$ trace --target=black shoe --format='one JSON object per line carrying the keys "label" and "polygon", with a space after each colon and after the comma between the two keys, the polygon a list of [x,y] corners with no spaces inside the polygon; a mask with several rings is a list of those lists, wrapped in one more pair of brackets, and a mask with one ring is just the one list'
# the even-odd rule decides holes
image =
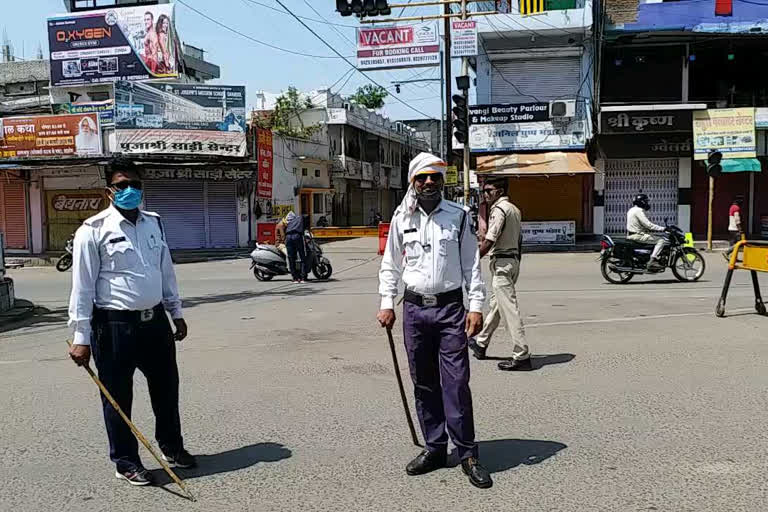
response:
{"label": "black shoe", "polygon": [[154,484],[151,474],[147,470],[142,467],[124,472],[116,471],[115,475],[117,479],[125,480],[130,484],[134,486],[145,486]]}
{"label": "black shoe", "polygon": [[197,466],[197,462],[194,456],[190,455],[185,449],[181,449],[179,452],[172,456],[163,453],[163,459],[170,464],[172,464],[179,468],[192,468]]}
{"label": "black shoe", "polygon": [[529,371],[533,370],[533,369],[530,357],[522,360],[511,359],[503,361],[498,364],[498,368],[503,371]]}
{"label": "black shoe", "polygon": [[486,353],[487,347],[483,347],[478,344],[474,338],[469,340],[468,347],[472,352],[474,357],[479,360],[483,360],[486,359]]}
{"label": "black shoe", "polygon": [[444,467],[446,466],[447,457],[445,453],[430,452],[429,450],[424,450],[406,466],[406,470],[407,474],[413,476],[425,474]]}
{"label": "black shoe", "polygon": [[492,487],[493,483],[492,479],[488,470],[481,465],[475,457],[470,457],[462,460],[461,464],[463,472],[469,477],[470,483],[476,487],[485,489]]}

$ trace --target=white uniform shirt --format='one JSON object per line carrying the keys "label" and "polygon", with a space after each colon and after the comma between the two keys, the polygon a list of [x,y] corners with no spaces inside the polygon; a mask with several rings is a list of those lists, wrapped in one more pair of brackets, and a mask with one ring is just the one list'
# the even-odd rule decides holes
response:
{"label": "white uniform shirt", "polygon": [[[379,292],[381,296],[381,309],[394,309],[394,302],[398,292],[398,285],[401,278],[407,288],[421,295],[434,295],[454,290],[464,285],[468,293],[470,312],[481,312],[485,299],[485,287],[482,277],[477,240],[470,227],[470,216],[461,205],[443,199],[429,216],[419,207],[412,215],[399,209],[395,213],[390,224],[390,230],[379,273]],[[464,220],[463,238],[459,244],[462,216]]]}
{"label": "white uniform shirt", "polygon": [[74,344],[90,345],[92,311],[95,306],[101,309],[139,311],[151,309],[161,303],[174,319],[182,318],[182,309],[173,265],[168,247],[165,243],[158,214],[141,211],[135,226],[113,207],[109,208],[86,220],[76,233],[73,248],[73,282],[69,306],[69,325],[74,328]]}
{"label": "white uniform shirt", "polygon": [[639,234],[664,231],[664,227],[652,223],[647,217],[644,209],[638,206],[635,206],[629,210],[627,216],[627,230],[629,234]]}

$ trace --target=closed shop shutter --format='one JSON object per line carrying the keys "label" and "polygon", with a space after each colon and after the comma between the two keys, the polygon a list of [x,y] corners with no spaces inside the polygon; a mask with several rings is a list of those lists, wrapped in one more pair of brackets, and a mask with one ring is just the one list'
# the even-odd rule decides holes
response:
{"label": "closed shop shutter", "polygon": [[358,226],[365,225],[366,219],[363,208],[363,193],[359,181],[350,181],[349,192],[349,225],[354,226]]}
{"label": "closed shop shutter", "polygon": [[[533,95],[541,101],[551,101],[557,99],[575,99],[580,95],[578,91],[582,80],[580,69],[580,57],[560,57],[495,61],[491,69],[491,103],[517,103],[534,102],[538,100],[525,94]],[[513,87],[509,82],[513,83],[517,88]]]}
{"label": "closed shop shutter", "polygon": [[0,210],[0,228],[3,231],[5,239],[5,247],[11,249],[28,249],[28,232],[26,198],[26,185],[22,182],[5,182],[0,184],[0,193],[2,201],[2,207]]}
{"label": "closed shop shutter", "polygon": [[177,181],[173,182],[145,182],[145,201],[146,209],[157,213],[162,217],[166,241],[171,249],[194,249],[205,248],[207,239],[204,206],[204,182],[190,182]]}
{"label": "closed shop shutter", "polygon": [[378,206],[378,190],[363,190],[363,208],[364,220],[363,225],[370,225],[374,220],[376,212],[380,214]]}
{"label": "closed shop shutter", "polygon": [[604,194],[605,206],[604,229],[607,234],[626,234],[626,213],[632,206],[632,201],[635,195],[643,193],[648,195],[653,207],[648,213],[649,220],[662,226],[666,217],[670,224],[676,224],[678,215],[679,159],[672,159],[606,159],[605,176],[605,190]]}
{"label": "closed shop shutter", "polygon": [[237,211],[236,188],[234,183],[208,183],[207,188],[209,228],[209,247],[216,248],[227,248],[237,246],[238,227]]}

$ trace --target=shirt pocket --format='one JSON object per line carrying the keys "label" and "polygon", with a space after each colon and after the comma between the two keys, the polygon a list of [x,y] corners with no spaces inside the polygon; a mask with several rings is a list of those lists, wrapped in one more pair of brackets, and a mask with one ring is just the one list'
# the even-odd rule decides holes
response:
{"label": "shirt pocket", "polygon": [[405,233],[403,237],[403,242],[405,253],[405,257],[406,265],[415,264],[422,258],[422,246],[418,232]]}
{"label": "shirt pocket", "polygon": [[162,255],[164,248],[164,244],[162,240],[156,236],[150,236],[147,241],[147,261],[151,266],[155,267],[159,267]]}
{"label": "shirt pocket", "polygon": [[458,254],[459,234],[459,229],[455,227],[445,229],[441,229],[441,233],[439,245],[439,254],[442,256],[446,256],[452,253]]}
{"label": "shirt pocket", "polygon": [[128,240],[106,244],[106,266],[108,270],[115,271],[123,271],[135,268],[138,262],[138,255],[132,243]]}

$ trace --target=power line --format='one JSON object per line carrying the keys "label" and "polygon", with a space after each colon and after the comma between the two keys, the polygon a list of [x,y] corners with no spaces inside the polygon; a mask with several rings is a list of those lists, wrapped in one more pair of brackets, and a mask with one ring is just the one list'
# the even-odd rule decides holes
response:
{"label": "power line", "polygon": [[188,4],[183,0],[178,0],[178,2],[199,15],[227,30],[256,43],[281,51],[291,54],[307,57],[316,58],[328,59],[345,58],[337,53],[339,57],[323,55],[315,55],[292,50],[276,46],[252,37],[229,26],[209,16]]}
{"label": "power line", "polygon": [[[351,67],[355,69],[372,83],[382,88],[385,88],[366,73],[356,68],[356,66],[350,62],[348,58],[342,55],[330,44],[326,41],[287,7],[285,5],[281,0],[275,0],[284,10],[290,14],[303,26],[324,44],[341,58]],[[427,118],[431,118],[432,117],[410,105],[396,96],[391,96],[396,100],[410,109]]]}
{"label": "power line", "polygon": [[[323,24],[327,24],[333,26],[343,27],[348,28],[356,28],[356,25],[350,25],[334,23],[327,20],[323,21],[303,16],[299,16],[300,18],[317,23]],[[283,11],[267,4],[262,3],[255,0],[242,0],[242,1],[261,6],[279,13],[284,15],[288,15]]]}

